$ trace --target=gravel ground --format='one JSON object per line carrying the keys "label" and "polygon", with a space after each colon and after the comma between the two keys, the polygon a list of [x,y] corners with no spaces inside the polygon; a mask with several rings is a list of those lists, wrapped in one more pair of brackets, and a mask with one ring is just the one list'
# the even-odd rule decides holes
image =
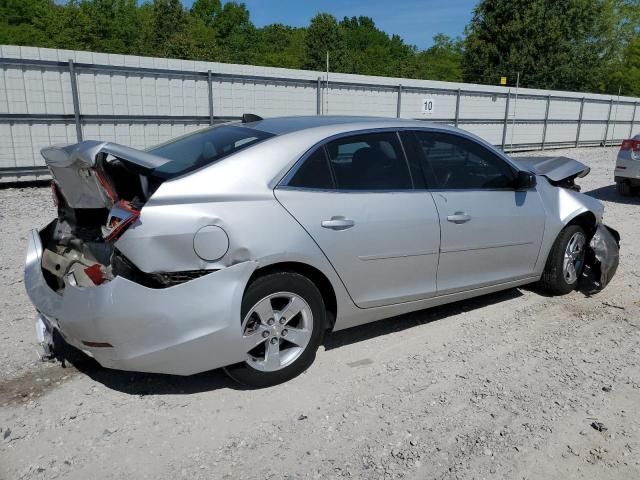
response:
{"label": "gravel ground", "polygon": [[0,479],[224,478],[297,479],[317,478],[416,479],[437,478],[640,479],[640,305],[638,294],[640,271],[640,199],[622,199],[616,194],[612,179],[616,149],[591,148],[554,152],[579,159],[593,167],[590,175],[580,181],[583,191],[605,202],[607,223],[621,231],[623,246],[618,274],[604,291],[590,297],[578,291],[561,298],[547,297],[526,287],[390,319],[330,335],[309,372],[286,384],[265,390],[241,390],[217,370],[188,378],[109,371],[86,361],[72,367],[38,362],[33,349],[33,310],[22,288],[22,269],[26,230],[44,225],[53,214],[49,188],[0,189],[0,246],[2,252],[0,308]]}

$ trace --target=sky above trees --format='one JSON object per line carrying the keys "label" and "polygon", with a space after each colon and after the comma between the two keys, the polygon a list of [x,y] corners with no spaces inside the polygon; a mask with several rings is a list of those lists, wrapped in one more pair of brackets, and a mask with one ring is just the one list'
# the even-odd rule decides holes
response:
{"label": "sky above trees", "polygon": [[[387,0],[324,0],[320,1],[298,0],[243,0],[251,14],[251,20],[259,28],[270,24],[277,23],[298,27],[306,27],[309,23],[310,19],[320,12],[327,12],[338,18],[358,16],[364,15],[371,18],[380,29],[388,33],[400,35],[406,43],[415,45],[420,49],[425,49],[433,45],[433,35],[441,33],[451,37],[461,36],[466,25],[470,20],[477,0],[401,0],[391,3]],[[190,7],[194,0],[181,0],[186,7]]]}

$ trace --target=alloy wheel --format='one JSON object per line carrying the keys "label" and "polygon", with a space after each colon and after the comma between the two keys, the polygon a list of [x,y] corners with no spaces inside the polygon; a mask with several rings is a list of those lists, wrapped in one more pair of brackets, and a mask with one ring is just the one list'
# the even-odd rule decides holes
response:
{"label": "alloy wheel", "polygon": [[563,269],[563,273],[565,280],[568,284],[572,284],[576,282],[578,275],[582,270],[584,262],[584,258],[586,238],[583,232],[577,232],[572,235],[567,244],[564,255]]}
{"label": "alloy wheel", "polygon": [[311,309],[305,300],[297,294],[289,292],[280,292],[269,295],[260,300],[252,307],[243,320],[242,325],[243,338],[247,354],[246,363],[254,369],[267,372],[277,371],[291,364],[303,353],[311,338],[313,327],[313,317]]}

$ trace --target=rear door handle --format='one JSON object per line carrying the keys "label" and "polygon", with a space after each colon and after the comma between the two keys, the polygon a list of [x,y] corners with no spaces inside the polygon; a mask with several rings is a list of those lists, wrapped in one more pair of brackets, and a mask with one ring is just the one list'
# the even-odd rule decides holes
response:
{"label": "rear door handle", "polygon": [[471,220],[471,216],[466,214],[463,212],[456,212],[452,215],[447,216],[447,221],[454,223],[459,224],[465,223]]}
{"label": "rear door handle", "polygon": [[352,220],[344,217],[338,216],[334,216],[329,220],[325,220],[321,222],[321,227],[336,230],[344,230],[353,227],[356,223]]}

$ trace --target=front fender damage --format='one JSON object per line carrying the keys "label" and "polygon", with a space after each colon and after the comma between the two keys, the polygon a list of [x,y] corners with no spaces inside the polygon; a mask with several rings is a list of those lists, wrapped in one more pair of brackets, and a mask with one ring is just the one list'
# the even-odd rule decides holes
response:
{"label": "front fender damage", "polygon": [[589,267],[591,276],[594,283],[590,293],[594,293],[601,290],[608,284],[615,274],[619,264],[619,257],[620,235],[617,231],[601,223],[597,227],[591,239],[586,253],[585,264]]}

